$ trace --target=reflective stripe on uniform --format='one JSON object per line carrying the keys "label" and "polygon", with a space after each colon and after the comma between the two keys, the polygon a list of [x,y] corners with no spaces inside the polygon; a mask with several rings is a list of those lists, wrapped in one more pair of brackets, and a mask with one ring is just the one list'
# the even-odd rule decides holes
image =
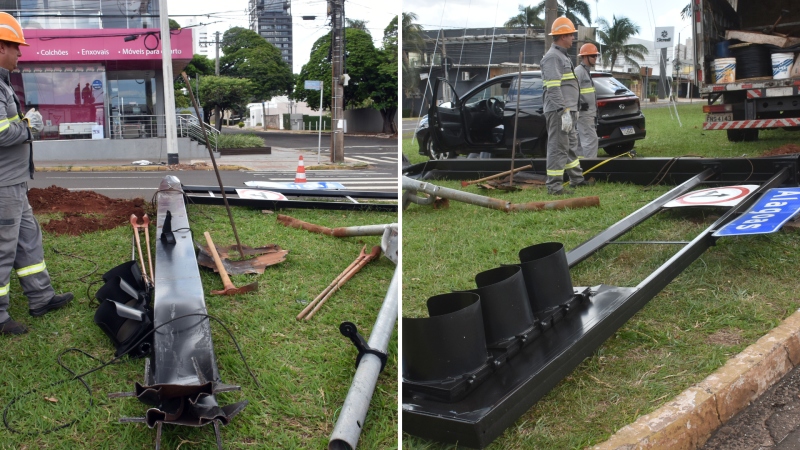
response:
{"label": "reflective stripe on uniform", "polygon": [[567,74],[563,74],[561,80],[575,79],[576,78],[574,74],[572,73],[565,73]]}
{"label": "reflective stripe on uniform", "polygon": [[6,119],[2,119],[4,120],[0,120],[0,132],[1,132],[9,128],[10,125],[8,120]]}
{"label": "reflective stripe on uniform", "polygon": [[543,85],[544,85],[545,88],[559,86],[561,86],[561,80],[555,80],[551,81],[544,81]]}
{"label": "reflective stripe on uniform", "polygon": [[595,92],[596,91],[594,87],[590,87],[592,88],[586,88],[580,89],[580,93],[582,94]]}
{"label": "reflective stripe on uniform", "polygon": [[9,120],[10,123],[13,123],[18,122],[21,118],[17,115]]}
{"label": "reflective stripe on uniform", "polygon": [[16,270],[17,275],[20,277],[26,276],[34,274],[39,273],[45,270],[46,268],[45,262],[33,265]]}
{"label": "reflective stripe on uniform", "polygon": [[584,156],[578,156],[578,159],[584,159]]}
{"label": "reflective stripe on uniform", "polygon": [[577,159],[572,162],[566,165],[565,168],[566,169],[571,169],[577,167],[579,164],[579,159]]}
{"label": "reflective stripe on uniform", "polygon": [[563,176],[564,172],[564,170],[548,170],[546,171],[548,176]]}
{"label": "reflective stripe on uniform", "polygon": [[0,288],[0,296],[8,295],[10,284],[8,284]]}

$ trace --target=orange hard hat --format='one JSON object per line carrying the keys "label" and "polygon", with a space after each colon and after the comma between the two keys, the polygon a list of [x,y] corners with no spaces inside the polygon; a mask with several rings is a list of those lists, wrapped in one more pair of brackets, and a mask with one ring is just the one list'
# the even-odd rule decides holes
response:
{"label": "orange hard hat", "polygon": [[6,13],[0,12],[0,40],[16,43],[26,46],[30,46],[25,41],[22,29],[20,25],[14,17]]}
{"label": "orange hard hat", "polygon": [[575,33],[576,30],[572,21],[566,17],[559,17],[554,21],[550,35],[559,35]]}
{"label": "orange hard hat", "polygon": [[590,43],[585,43],[580,49],[579,55],[584,56],[599,55],[599,51],[595,45]]}

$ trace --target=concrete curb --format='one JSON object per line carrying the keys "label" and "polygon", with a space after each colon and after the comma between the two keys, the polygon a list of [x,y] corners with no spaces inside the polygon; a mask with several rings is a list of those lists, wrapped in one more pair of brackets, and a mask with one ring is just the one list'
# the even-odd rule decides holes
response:
{"label": "concrete curb", "polygon": [[613,450],[658,449],[686,450],[699,448],[708,440],[715,430],[749,405],[800,362],[800,311],[793,314],[766,335],[731,359],[721,368],[701,382],[687,389],[661,408],[636,420],[618,431],[608,440],[591,448],[594,450]]}

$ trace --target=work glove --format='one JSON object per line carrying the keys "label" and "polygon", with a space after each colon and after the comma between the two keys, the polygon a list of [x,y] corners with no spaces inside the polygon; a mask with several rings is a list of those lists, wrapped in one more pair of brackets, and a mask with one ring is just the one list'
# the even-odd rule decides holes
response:
{"label": "work glove", "polygon": [[569,109],[565,109],[561,115],[561,128],[563,132],[568,133],[572,130],[573,126],[573,121]]}
{"label": "work glove", "polygon": [[43,119],[41,114],[34,109],[30,109],[27,113],[23,119],[27,121],[31,131],[35,133],[43,130]]}

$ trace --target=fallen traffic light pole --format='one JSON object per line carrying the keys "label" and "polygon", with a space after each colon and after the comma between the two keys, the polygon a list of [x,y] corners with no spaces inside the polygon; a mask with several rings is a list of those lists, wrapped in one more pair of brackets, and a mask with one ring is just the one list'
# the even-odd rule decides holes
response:
{"label": "fallen traffic light pole", "polygon": [[[485,448],[581,363],[719,239],[715,234],[736,219],[759,211],[749,211],[768,191],[784,186],[798,186],[798,156],[776,158],[675,160],[671,165],[676,171],[661,178],[681,181],[679,185],[572,250],[564,253],[560,243],[544,243],[521,250],[519,265],[503,266],[476,275],[478,289],[435,296],[428,300],[429,318],[403,318],[402,391],[403,432],[423,438],[475,448]],[[760,187],[689,242],[624,242],[615,240],[657,213],[669,202],[702,185],[730,185],[745,181]],[[681,249],[635,287],[619,287],[600,284],[592,288],[571,286],[568,270],[609,244],[646,245],[664,243],[683,245]],[[622,165],[607,164],[596,177],[616,181],[650,181],[670,159],[656,161],[628,160]],[[424,178],[428,174],[451,179],[476,179],[478,172],[488,174],[491,161],[482,162],[482,167],[454,164],[450,161],[437,161],[426,169],[416,166],[407,167],[405,171]],[[657,169],[645,173],[644,168]],[[537,263],[537,268],[525,267]]]}

